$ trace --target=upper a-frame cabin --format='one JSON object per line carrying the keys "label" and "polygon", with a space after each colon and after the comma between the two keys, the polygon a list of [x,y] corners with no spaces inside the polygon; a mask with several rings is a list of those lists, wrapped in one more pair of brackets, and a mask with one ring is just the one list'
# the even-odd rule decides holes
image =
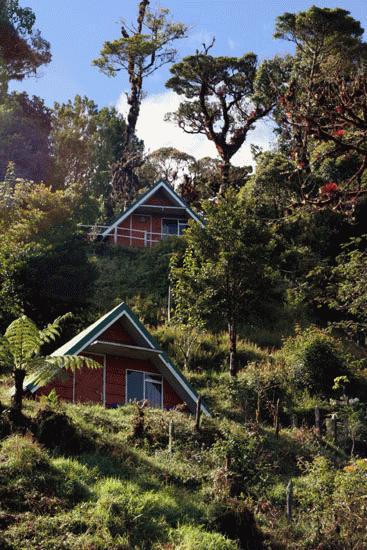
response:
{"label": "upper a-frame cabin", "polygon": [[181,236],[186,228],[190,219],[202,224],[198,215],[194,213],[170,185],[163,181],[159,181],[148,191],[139,198],[110,225],[105,228],[100,234],[103,239],[116,244],[140,248],[149,247],[167,237],[174,236]]}

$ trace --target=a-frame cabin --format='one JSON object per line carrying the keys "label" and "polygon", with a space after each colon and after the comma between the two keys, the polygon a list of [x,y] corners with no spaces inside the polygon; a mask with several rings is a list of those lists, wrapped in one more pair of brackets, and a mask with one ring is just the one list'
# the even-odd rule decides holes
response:
{"label": "a-frame cabin", "polygon": [[[195,412],[198,400],[198,395],[178,368],[174,366],[168,356],[162,351],[143,325],[126,304],[122,303],[106,314],[55,351],[52,356],[79,355],[92,358],[101,364],[101,369],[83,368],[74,372],[64,372],[63,376],[44,387],[34,385],[31,378],[25,381],[25,389],[36,395],[48,394],[54,388],[60,398],[72,402],[80,402],[99,403],[107,407],[117,407],[132,401],[146,400],[149,406],[167,409],[186,404],[189,411]],[[202,403],[202,413],[209,415],[207,407]]]}
{"label": "a-frame cabin", "polygon": [[137,200],[112,223],[99,234],[103,239],[116,244],[140,248],[152,246],[166,237],[175,236],[181,236],[188,224],[189,220],[202,223],[199,217],[174,190],[170,185],[163,181],[159,181],[148,191]]}

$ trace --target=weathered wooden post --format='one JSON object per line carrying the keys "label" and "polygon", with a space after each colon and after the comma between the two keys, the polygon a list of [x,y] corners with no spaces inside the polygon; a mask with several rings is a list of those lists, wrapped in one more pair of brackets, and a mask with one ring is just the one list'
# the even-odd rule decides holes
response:
{"label": "weathered wooden post", "polygon": [[168,450],[169,454],[172,454],[173,441],[174,427],[172,419],[169,421],[168,432],[168,438],[169,436],[168,443]]}
{"label": "weathered wooden post", "polygon": [[202,397],[199,395],[196,406],[195,426],[195,430],[198,431],[200,430],[201,409],[201,407]]}
{"label": "weathered wooden post", "polygon": [[298,421],[297,416],[294,412],[291,417],[291,422],[293,430],[295,427],[296,429],[298,425]]}
{"label": "weathered wooden post", "polygon": [[279,420],[279,406],[280,400],[278,397],[276,404],[275,410],[274,421],[275,434],[277,439],[279,438],[280,425]]}
{"label": "weathered wooden post", "polygon": [[315,427],[316,433],[320,438],[321,436],[321,425],[320,410],[318,406],[315,406]]}
{"label": "weathered wooden post", "polygon": [[337,445],[338,441],[337,424],[337,417],[336,413],[333,413],[331,416],[331,431],[334,444]]}
{"label": "weathered wooden post", "polygon": [[293,482],[294,481],[290,480],[287,486],[286,493],[286,514],[288,522],[292,522],[293,502]]}

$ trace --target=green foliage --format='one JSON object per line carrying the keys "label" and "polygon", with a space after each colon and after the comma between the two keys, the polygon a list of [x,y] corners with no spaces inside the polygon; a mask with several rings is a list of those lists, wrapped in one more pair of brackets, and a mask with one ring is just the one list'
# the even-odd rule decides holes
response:
{"label": "green foliage", "polygon": [[0,244],[0,295],[4,296],[4,310],[0,306],[0,317],[6,318],[4,323],[24,311],[39,322],[47,322],[69,310],[76,313],[84,308],[89,295],[95,274],[93,266],[89,262],[87,256],[87,242],[81,239],[77,226],[76,213],[82,203],[82,198],[73,192],[54,191],[42,184],[35,184],[21,180],[17,180],[13,190],[10,207],[0,202],[0,227],[5,237]]}
{"label": "green foliage", "polygon": [[[168,355],[182,368],[185,368],[185,355],[188,351],[188,366],[190,370],[207,371],[209,374],[222,369],[226,366],[228,353],[228,337],[226,333],[222,333],[215,334],[186,325],[165,324],[160,326],[152,332]],[[265,359],[267,352],[263,350],[255,344],[249,341],[239,338],[237,344],[237,354],[239,367],[243,369],[249,362]]]}
{"label": "green foliage", "polygon": [[334,269],[329,288],[331,295],[331,304],[339,310],[346,314],[346,320],[340,323],[343,328],[350,334],[358,336],[361,332],[363,335],[367,325],[367,295],[366,291],[367,273],[367,256],[365,246],[366,240],[366,236],[353,239],[344,245],[342,253],[337,257],[337,264]]}
{"label": "green foliage", "polygon": [[318,457],[306,467],[305,475],[296,486],[296,495],[300,508],[300,520],[307,523],[308,545],[324,543],[329,547],[338,549],[351,548],[363,548],[366,543],[366,535],[365,531],[366,513],[363,495],[366,491],[366,460],[358,460],[337,471],[332,466],[325,458]]}
{"label": "green foliage", "polygon": [[177,320],[193,325],[204,322],[209,326],[228,329],[231,351],[231,372],[234,366],[237,336],[241,324],[256,322],[255,318],[270,312],[272,307],[282,299],[282,290],[275,266],[275,258],[272,254],[274,243],[271,232],[253,213],[250,203],[238,198],[234,191],[229,191],[218,204],[209,203],[205,205],[206,222],[205,227],[197,224],[191,226],[185,233],[184,239],[187,245],[184,254],[180,257],[173,257],[171,271]]}
{"label": "green foliage", "polygon": [[335,339],[325,332],[325,331],[312,327],[302,332],[300,332],[286,341],[282,350],[279,354],[283,359],[293,378],[295,386],[302,389],[306,389],[313,394],[318,394],[331,395],[335,377],[346,375],[348,371],[345,361],[345,357],[342,350]]}
{"label": "green foliage", "polygon": [[24,382],[24,377],[28,375],[27,384],[42,386],[54,378],[61,375],[66,368],[74,370],[84,366],[88,368],[98,368],[102,366],[92,359],[79,356],[68,355],[60,356],[44,356],[40,355],[42,344],[53,342],[60,335],[61,323],[71,315],[67,314],[48,325],[43,330],[39,329],[33,321],[24,315],[13,321],[8,327],[0,340],[0,366],[10,369],[13,375],[15,384],[14,397],[14,407],[21,413]]}
{"label": "green foliage", "polygon": [[168,119],[174,122],[188,134],[203,134],[215,144],[218,153],[224,164],[222,173],[223,189],[229,185],[229,164],[232,157],[240,148],[246,139],[248,132],[258,120],[269,114],[274,106],[284,78],[284,64],[279,58],[258,67],[257,56],[253,53],[248,53],[240,58],[208,55],[214,40],[209,48],[204,46],[204,52],[186,57],[170,69],[172,76],[165,85],[187,99],[179,105],[177,112],[168,114]]}
{"label": "green foliage", "polygon": [[94,287],[93,293],[90,299],[91,307],[91,319],[95,319],[98,314],[109,309],[122,300],[126,300],[145,323],[156,325],[167,318],[167,313],[169,262],[172,254],[183,248],[184,244],[182,238],[170,238],[162,241],[151,248],[139,249],[111,246],[107,247],[104,243],[95,249],[95,254],[91,257],[91,261],[97,270],[98,275]]}
{"label": "green foliage", "polygon": [[207,532],[202,528],[195,526],[187,525],[183,525],[175,529],[170,532],[170,540],[176,550],[236,550],[238,547],[237,543],[228,539],[219,533],[213,533]]}
{"label": "green foliage", "polygon": [[[317,63],[316,71],[322,71],[325,76],[328,71],[340,69],[340,62],[349,63],[357,59],[363,50],[362,42],[363,30],[359,22],[352,18],[349,11],[339,8],[321,8],[313,6],[306,11],[295,13],[285,13],[277,18],[274,36],[295,43],[297,58],[309,68],[314,57]],[[299,64],[295,64],[295,69],[299,71]]]}
{"label": "green foliage", "polygon": [[[92,195],[100,204],[96,203],[94,208],[79,217],[79,222],[92,223],[96,221],[96,217],[106,214],[103,209],[110,192],[111,166],[121,155],[126,128],[126,124],[122,116],[113,108],[98,108],[94,101],[78,95],[73,100],[63,104],[55,104],[52,113],[51,149],[54,161],[54,168],[53,182],[55,187],[64,188],[71,186],[79,190],[86,199]],[[136,155],[141,149],[141,144],[136,143]],[[96,209],[99,205],[100,212]]]}
{"label": "green foliage", "polygon": [[1,32],[0,55],[0,100],[2,96],[2,93],[7,91],[7,85],[10,80],[21,80],[27,76],[34,74],[41,65],[51,62],[50,45],[41,35],[40,32],[34,28],[36,18],[34,13],[31,8],[27,7],[23,8],[19,5],[19,0],[5,0],[1,3],[0,10],[0,28]]}
{"label": "green foliage", "polygon": [[51,162],[49,146],[49,136],[51,128],[51,114],[50,109],[46,107],[43,100],[37,96],[30,97],[25,93],[13,93],[4,97],[0,104],[0,181],[4,179],[9,161],[13,162],[16,177],[37,181],[49,181],[51,168]]}
{"label": "green foliage", "polygon": [[101,51],[101,56],[92,62],[103,72],[109,76],[116,76],[121,69],[129,71],[129,62],[132,59],[141,77],[148,76],[161,66],[168,63],[172,63],[176,55],[176,51],[171,44],[173,41],[184,37],[186,33],[186,25],[179,23],[174,23],[169,20],[169,9],[161,8],[155,13],[147,9],[144,20],[144,32],[141,31],[133,33],[129,36],[125,25],[122,26],[122,37],[113,41],[109,41],[105,42]]}
{"label": "green foliage", "polygon": [[264,446],[264,439],[258,434],[244,436],[244,434],[239,435],[223,433],[221,438],[214,443],[212,449],[218,468],[213,474],[214,480],[214,493],[217,498],[242,494],[249,495],[254,495],[269,483],[271,473],[268,454]]}

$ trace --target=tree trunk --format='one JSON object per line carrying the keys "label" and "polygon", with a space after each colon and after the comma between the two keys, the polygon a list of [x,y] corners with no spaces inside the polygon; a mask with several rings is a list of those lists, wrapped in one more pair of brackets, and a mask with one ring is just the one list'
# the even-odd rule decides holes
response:
{"label": "tree trunk", "polygon": [[237,373],[237,333],[236,328],[234,322],[228,323],[229,346],[229,367],[231,376],[235,377]]}
{"label": "tree trunk", "polygon": [[22,403],[24,391],[23,388],[23,384],[25,376],[25,371],[21,369],[16,369],[14,372],[15,391],[14,395],[12,399],[12,409],[18,413],[22,413]]}
{"label": "tree trunk", "polygon": [[222,181],[220,186],[219,193],[221,195],[223,195],[228,188],[229,186],[229,181],[230,169],[231,165],[229,160],[225,159],[223,162],[222,169],[221,168],[222,176]]}

